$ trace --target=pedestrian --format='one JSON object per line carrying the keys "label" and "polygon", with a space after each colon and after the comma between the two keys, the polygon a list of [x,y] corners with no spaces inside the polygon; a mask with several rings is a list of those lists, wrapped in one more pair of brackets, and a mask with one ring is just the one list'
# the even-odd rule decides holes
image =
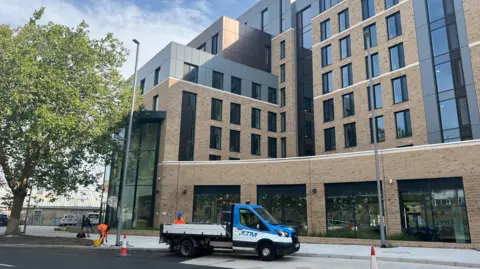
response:
{"label": "pedestrian", "polygon": [[83,215],[81,224],[81,228],[79,232],[76,237],[79,238],[83,238],[87,237],[85,235],[85,216]]}
{"label": "pedestrian", "polygon": [[97,231],[100,236],[101,244],[107,243],[108,241],[108,232],[110,228],[108,225],[104,224],[99,224],[97,227]]}
{"label": "pedestrian", "polygon": [[89,235],[92,231],[93,229],[90,218],[87,216],[86,218],[84,215],[84,223],[83,225],[85,229],[87,237],[90,237],[90,235]]}
{"label": "pedestrian", "polygon": [[174,224],[186,224],[185,220],[182,217],[182,212],[178,212],[177,214],[177,218],[175,219]]}

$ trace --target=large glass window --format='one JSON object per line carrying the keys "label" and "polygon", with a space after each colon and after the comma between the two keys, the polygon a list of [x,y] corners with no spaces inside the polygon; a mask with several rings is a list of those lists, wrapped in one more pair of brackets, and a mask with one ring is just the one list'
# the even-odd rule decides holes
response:
{"label": "large glass window", "polygon": [[[375,54],[371,54],[371,72],[372,78],[376,77],[380,75],[380,71],[379,54],[377,53],[373,53]],[[365,57],[366,74],[366,78],[369,79],[368,66],[368,57],[369,56]]]}
{"label": "large glass window", "polygon": [[280,67],[280,83],[281,83],[285,82],[286,78],[286,75],[285,64],[282,64]]}
{"label": "large glass window", "polygon": [[302,47],[306,49],[311,49],[312,47],[312,28],[311,21],[312,17],[311,13],[311,9],[312,8],[308,7],[301,11],[301,19],[302,27],[301,25],[302,31]]}
{"label": "large glass window", "polygon": [[412,236],[419,241],[427,241],[463,243],[470,243],[471,241],[463,183],[461,178],[446,178],[444,179],[398,180],[398,184],[402,229],[407,234]]}
{"label": "large glass window", "polygon": [[193,215],[192,223],[201,224],[219,224],[222,214],[222,209],[225,204],[240,203],[240,186],[194,186]]}
{"label": "large glass window", "polygon": [[408,91],[406,75],[401,77],[399,77],[392,80],[392,84],[394,100],[394,104],[396,104],[408,101]]}
{"label": "large glass window", "polygon": [[218,99],[212,98],[211,111],[211,119],[213,120],[222,121],[222,115],[223,101]]}
{"label": "large glass window", "polygon": [[388,9],[398,4],[399,2],[399,0],[385,0],[385,9]]}
{"label": "large glass window", "polygon": [[442,92],[454,89],[453,75],[452,74],[451,62],[447,62],[436,66],[435,67],[437,86],[437,90],[439,93]]}
{"label": "large glass window", "polygon": [[325,149],[325,151],[331,151],[336,149],[335,129],[335,127],[332,127],[324,130]]}
{"label": "large glass window", "polygon": [[276,132],[277,130],[277,113],[272,112],[268,112],[268,131],[271,132]]}
{"label": "large glass window", "polygon": [[277,90],[278,89],[272,88],[269,87],[268,90],[268,102],[273,103],[271,104],[276,104],[278,103]]}
{"label": "large glass window", "polygon": [[253,128],[260,129],[261,127],[261,111],[260,109],[252,108],[251,123],[251,127]]}
{"label": "large glass window", "polygon": [[441,0],[427,0],[428,8],[429,21],[432,22],[434,22],[444,17],[445,16],[444,12],[443,1]]}
{"label": "large glass window", "polygon": [[211,126],[210,129],[210,148],[215,149],[221,149],[222,131],[222,129],[218,127]]}
{"label": "large glass window", "polygon": [[240,152],[240,131],[234,130],[230,130],[230,152]]}
{"label": "large glass window", "polygon": [[287,5],[287,1],[288,1],[289,4],[291,2],[287,0],[280,0],[280,16],[281,14],[280,21],[280,32],[283,33],[286,29],[286,20],[287,14],[286,16]]}
{"label": "large glass window", "polygon": [[286,132],[286,112],[282,112],[281,115],[281,132]]}
{"label": "large glass window", "polygon": [[258,205],[262,206],[270,213],[281,223],[295,228],[298,234],[303,235],[307,234],[307,212],[306,187],[303,183],[298,185],[257,185],[257,199]]}
{"label": "large glass window", "polygon": [[388,40],[392,39],[398,36],[402,35],[402,31],[401,20],[400,12],[397,12],[391,15],[386,18],[387,22]]}
{"label": "large glass window", "polygon": [[[382,107],[382,89],[381,84],[377,84],[373,86],[374,101],[375,109],[383,108]],[[371,87],[367,88],[368,102],[368,109],[371,110],[371,99],[370,88]]]}
{"label": "large glass window", "polygon": [[211,52],[214,56],[215,55],[218,53],[218,34],[217,34],[212,37],[212,47]]}
{"label": "large glass window", "polygon": [[450,142],[461,141],[460,128],[459,130],[460,125],[458,119],[457,108],[457,104],[455,99],[451,99],[440,102],[441,123],[442,123],[443,136],[444,142]]}
{"label": "large glass window", "polygon": [[322,90],[323,94],[329,93],[333,91],[333,72],[331,71],[323,74],[322,75]]}
{"label": "large glass window", "polygon": [[159,78],[161,67],[159,67],[155,69],[154,76],[154,86],[158,84],[159,82]]}
{"label": "large glass window", "polygon": [[377,46],[377,37],[376,24],[374,23],[364,28],[364,33],[365,31],[366,35],[364,35],[364,48],[367,49],[368,47],[368,43],[369,41],[370,47],[373,47]]}
{"label": "large glass window", "polygon": [[285,40],[284,40],[280,42],[280,59],[284,59],[286,55],[286,53]]}
{"label": "large glass window", "polygon": [[339,28],[339,32],[341,32],[349,28],[349,11],[350,10],[346,9],[342,11],[338,14]]}
{"label": "large glass window", "polygon": [[139,87],[142,94],[146,93],[145,92],[145,79],[143,79],[140,81],[140,85]]}
{"label": "large glass window", "polygon": [[179,161],[193,161],[194,157],[195,134],[196,118],[196,94],[184,91],[182,93],[182,100],[181,117],[180,130],[179,153],[178,157]]}
{"label": "large glass window", "polygon": [[269,137],[268,138],[268,157],[271,158],[277,158],[277,138]]}
{"label": "large glass window", "polygon": [[377,182],[360,182],[358,183],[333,183],[325,184],[326,213],[327,219],[327,232],[330,236],[356,238],[368,238],[375,239],[380,237],[380,217],[378,203]]}
{"label": "large glass window", "polygon": [[362,19],[365,20],[375,15],[375,9],[374,0],[361,0],[362,10]]}
{"label": "large glass window", "polygon": [[281,139],[281,158],[286,158],[287,156],[287,145],[286,138],[284,137],[282,138]]}
{"label": "large glass window", "polygon": [[348,64],[346,65],[341,67],[342,83],[342,87],[344,88],[349,86],[353,84],[352,65],[353,64]]}
{"label": "large glass window", "polygon": [[354,123],[344,124],[344,136],[345,148],[354,147],[357,145],[356,130],[356,124]]}
{"label": "large glass window", "polygon": [[320,0],[320,13],[323,12],[328,9],[343,1],[344,0]]}
{"label": "large glass window", "polygon": [[342,60],[351,56],[351,44],[350,35],[349,35],[341,39],[340,40],[340,59]]}
{"label": "large glass window", "polygon": [[231,78],[231,93],[233,93],[241,95],[241,79],[233,76]]}
{"label": "large glass window", "polygon": [[212,87],[218,89],[223,90],[224,88],[224,78],[223,73],[218,72],[214,71],[213,70],[212,81]]}
{"label": "large glass window", "polygon": [[397,139],[408,137],[412,136],[412,132],[410,115],[410,111],[408,110],[403,110],[405,111],[396,112],[395,115],[396,123],[396,127]]}
{"label": "large glass window", "polygon": [[260,155],[261,153],[261,136],[256,134],[251,134],[251,154],[254,155]]}
{"label": "large glass window", "polygon": [[[378,116],[374,119],[376,119],[376,126],[377,142],[384,142],[385,140],[385,133],[384,120],[383,116]],[[371,143],[375,142],[373,140],[374,137],[373,134],[372,124],[372,120],[370,117],[369,121],[370,127],[370,133]]]}
{"label": "large glass window", "polygon": [[323,101],[323,108],[324,118],[324,122],[329,122],[334,120],[334,99],[333,98]]}
{"label": "large glass window", "polygon": [[261,12],[261,21],[262,25],[261,30],[267,33],[269,33],[269,16],[268,9],[266,9]]}
{"label": "large glass window", "polygon": [[327,45],[327,46],[321,48],[322,60],[322,67],[325,67],[332,64],[332,49],[331,45]]}
{"label": "large glass window", "polygon": [[281,88],[280,91],[280,107],[284,107],[286,104],[286,93],[285,88]]}
{"label": "large glass window", "polygon": [[389,48],[390,58],[390,65],[391,71],[395,71],[396,70],[404,67],[405,65],[405,60],[403,43],[401,43]]}
{"label": "large glass window", "polygon": [[158,95],[155,95],[153,99],[153,103],[152,108],[153,111],[158,111],[158,104],[159,106],[158,101]]}
{"label": "large glass window", "polygon": [[323,41],[331,37],[331,26],[330,19],[328,19],[320,23],[321,33],[321,41]]}
{"label": "large glass window", "polygon": [[257,99],[261,99],[261,85],[256,83],[252,82],[252,98]]}
{"label": "large glass window", "polygon": [[343,116],[346,117],[352,116],[355,115],[354,95],[354,94],[355,93],[351,92],[342,96],[343,106]]}
{"label": "large glass window", "polygon": [[240,125],[241,119],[241,104],[231,103],[230,110],[230,123]]}
{"label": "large glass window", "polygon": [[188,63],[184,63],[184,74],[183,79],[190,82],[197,83],[198,83],[198,66],[193,65]]}

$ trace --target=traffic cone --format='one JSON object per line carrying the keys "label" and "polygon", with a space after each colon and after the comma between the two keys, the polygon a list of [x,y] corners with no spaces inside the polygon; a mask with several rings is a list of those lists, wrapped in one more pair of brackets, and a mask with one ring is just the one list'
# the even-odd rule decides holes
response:
{"label": "traffic cone", "polygon": [[121,250],[119,255],[117,255],[123,257],[130,256],[128,253],[127,248],[126,234],[124,234],[124,238],[122,244]]}
{"label": "traffic cone", "polygon": [[371,248],[371,264],[370,268],[373,269],[378,269],[377,261],[375,253],[375,250],[373,246]]}

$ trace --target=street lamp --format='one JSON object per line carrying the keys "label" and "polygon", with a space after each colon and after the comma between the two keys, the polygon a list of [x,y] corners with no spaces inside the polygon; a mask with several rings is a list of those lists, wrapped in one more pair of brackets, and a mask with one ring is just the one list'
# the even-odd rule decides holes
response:
{"label": "street lamp", "polygon": [[378,204],[379,207],[380,221],[381,248],[386,248],[384,219],[382,198],[381,185],[379,167],[379,163],[377,141],[377,127],[375,109],[375,103],[373,90],[372,75],[372,61],[370,49],[370,34],[367,29],[364,33],[364,37],[366,41],[367,49],[368,60],[367,71],[369,80],[370,106],[372,113],[372,119],[373,141],[374,147],[375,165],[377,186]]}
{"label": "street lamp", "polygon": [[135,39],[131,40],[137,45],[136,50],[136,56],[134,74],[134,79],[132,87],[132,96],[131,107],[130,111],[129,118],[128,132],[126,133],[127,137],[127,143],[125,153],[123,173],[119,196],[118,202],[120,202],[117,207],[118,221],[116,237],[116,246],[121,246],[120,239],[121,231],[123,224],[123,195],[122,195],[125,185],[129,157],[129,153],[131,138],[132,125],[134,108],[135,104],[136,87],[137,79],[137,71],[139,52],[140,43]]}

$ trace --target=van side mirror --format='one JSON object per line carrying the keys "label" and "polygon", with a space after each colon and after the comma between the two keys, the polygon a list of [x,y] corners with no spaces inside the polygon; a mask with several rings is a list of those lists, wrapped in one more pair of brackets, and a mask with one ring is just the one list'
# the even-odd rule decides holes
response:
{"label": "van side mirror", "polygon": [[257,224],[257,228],[259,231],[260,227],[260,224]]}

